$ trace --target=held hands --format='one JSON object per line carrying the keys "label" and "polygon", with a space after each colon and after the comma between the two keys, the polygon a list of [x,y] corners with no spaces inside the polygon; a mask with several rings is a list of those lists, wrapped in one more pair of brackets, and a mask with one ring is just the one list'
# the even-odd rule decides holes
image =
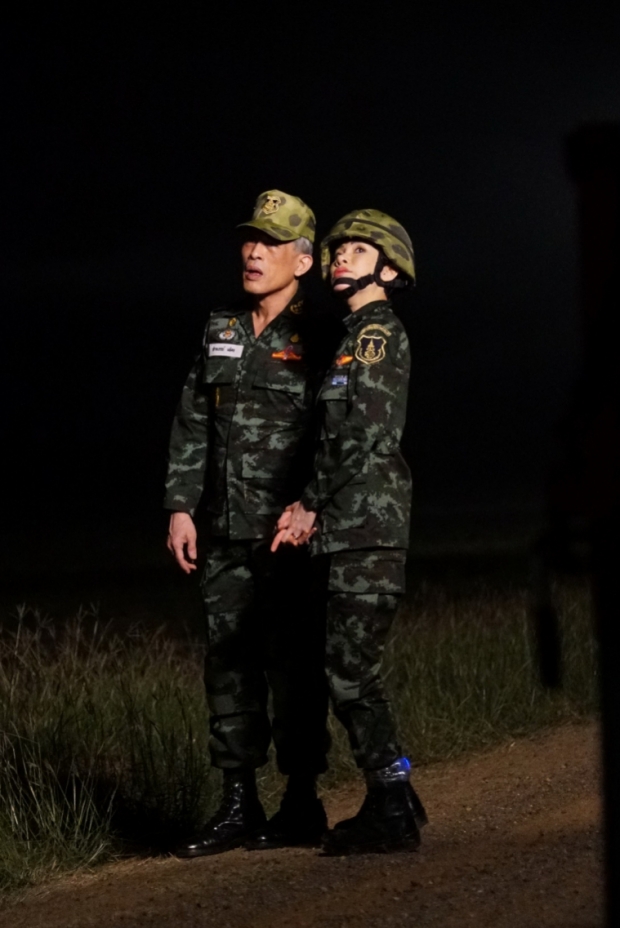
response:
{"label": "held hands", "polygon": [[316,518],[315,512],[305,510],[300,501],[288,506],[278,520],[277,531],[271,546],[271,551],[275,552],[281,543],[287,543],[296,546],[307,543],[312,535],[317,531],[314,525]]}
{"label": "held hands", "polygon": [[196,528],[192,518],[189,514],[182,512],[175,512],[171,514],[167,543],[167,548],[174,556],[181,569],[188,575],[197,568],[194,562],[197,557],[197,549],[196,545],[197,535]]}

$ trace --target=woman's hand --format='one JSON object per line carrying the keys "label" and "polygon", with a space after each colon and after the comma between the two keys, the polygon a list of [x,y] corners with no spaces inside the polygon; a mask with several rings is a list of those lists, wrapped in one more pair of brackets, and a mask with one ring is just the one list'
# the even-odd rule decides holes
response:
{"label": "woman's hand", "polygon": [[314,525],[316,518],[315,512],[305,510],[300,501],[288,506],[279,518],[277,526],[278,530],[271,547],[271,551],[275,552],[281,543],[287,543],[296,546],[307,543],[312,535],[317,531]]}

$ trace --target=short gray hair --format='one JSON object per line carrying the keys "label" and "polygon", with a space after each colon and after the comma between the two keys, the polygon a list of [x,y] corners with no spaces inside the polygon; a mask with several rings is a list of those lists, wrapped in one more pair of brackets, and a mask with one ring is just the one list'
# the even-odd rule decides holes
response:
{"label": "short gray hair", "polygon": [[313,246],[308,238],[302,236],[295,240],[296,251],[303,254],[307,254],[312,255],[313,251]]}

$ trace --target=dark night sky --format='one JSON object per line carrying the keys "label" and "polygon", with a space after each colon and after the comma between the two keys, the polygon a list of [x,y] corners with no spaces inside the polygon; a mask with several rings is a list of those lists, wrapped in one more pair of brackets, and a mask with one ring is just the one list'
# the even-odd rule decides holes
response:
{"label": "dark night sky", "polygon": [[52,19],[15,25],[6,32],[5,69],[3,211],[7,232],[2,253],[3,323],[12,341],[6,368],[16,389],[9,414],[11,470],[3,528],[22,520],[32,526],[60,518],[76,521],[118,512],[134,522],[159,508],[166,441],[172,409],[209,309],[239,291],[234,224],[248,217],[257,193],[274,185],[304,197],[316,211],[322,233],[346,210],[370,205],[393,214],[408,228],[416,246],[420,286],[403,305],[415,362],[406,448],[415,474],[417,510],[507,509],[537,504],[552,430],[578,366],[576,235],[573,195],[563,164],[564,135],[582,122],[620,119],[620,16],[615,3],[577,2],[558,5],[506,2],[489,11],[481,6],[439,2],[420,14],[412,4],[228,5],[213,14],[205,4],[184,4],[162,16],[109,12],[105,20]]}

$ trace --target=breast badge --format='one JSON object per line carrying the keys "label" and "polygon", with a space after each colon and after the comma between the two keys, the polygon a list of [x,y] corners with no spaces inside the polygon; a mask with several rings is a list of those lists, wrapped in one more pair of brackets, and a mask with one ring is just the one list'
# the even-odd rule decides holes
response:
{"label": "breast badge", "polygon": [[219,339],[226,341],[233,339],[235,337],[235,333],[229,328],[219,333]]}
{"label": "breast badge", "polygon": [[302,361],[302,356],[293,345],[287,345],[285,349],[271,354],[272,358],[288,361]]}

